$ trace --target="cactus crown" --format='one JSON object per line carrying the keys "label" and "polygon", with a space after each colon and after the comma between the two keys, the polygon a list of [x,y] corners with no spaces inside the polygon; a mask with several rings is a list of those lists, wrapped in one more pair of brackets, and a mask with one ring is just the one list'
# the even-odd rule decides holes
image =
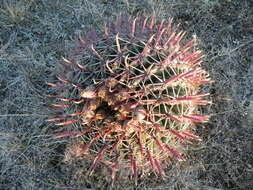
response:
{"label": "cactus crown", "polygon": [[199,137],[192,133],[195,124],[208,121],[208,116],[199,114],[198,106],[211,103],[205,99],[208,94],[199,93],[199,86],[210,82],[208,73],[200,67],[202,55],[200,51],[196,50],[196,36],[187,42],[182,39],[187,34],[172,25],[172,18],[167,23],[163,20],[156,25],[154,17],[149,18],[142,16],[137,17],[131,22],[129,18],[120,16],[117,21],[105,26],[103,35],[100,39],[94,32],[89,32],[85,38],[80,37],[75,54],[70,58],[65,58],[60,62],[62,70],[58,72],[58,82],[47,84],[60,89],[55,96],[50,96],[57,100],[54,104],[56,116],[46,121],[54,121],[57,126],[73,125],[73,129],[66,128],[64,133],[56,134],[57,138],[73,135],[77,137],[82,137],[83,144],[76,148],[76,155],[91,161],[90,174],[94,172],[97,165],[104,165],[112,169],[112,180],[114,181],[118,171],[126,169],[137,184],[138,176],[152,171],[157,174],[164,175],[163,166],[170,157],[183,160],[183,149],[186,143],[192,140],[202,141]]}

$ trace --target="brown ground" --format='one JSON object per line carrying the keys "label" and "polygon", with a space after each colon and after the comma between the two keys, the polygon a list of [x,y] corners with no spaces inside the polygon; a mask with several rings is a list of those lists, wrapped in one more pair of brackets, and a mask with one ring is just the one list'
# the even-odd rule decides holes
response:
{"label": "brown ground", "polygon": [[[68,139],[57,140],[50,138],[50,126],[44,122],[44,95],[49,92],[46,82],[50,81],[55,64],[62,55],[66,55],[73,39],[91,25],[98,30],[105,19],[124,11],[133,16],[142,10],[149,16],[154,10],[160,18],[174,17],[175,23],[182,23],[182,28],[189,31],[189,35],[196,34],[199,38],[199,45],[206,55],[206,67],[215,82],[203,90],[211,92],[211,98],[214,103],[205,110],[212,116],[209,123],[199,130],[199,135],[204,138],[203,147],[193,148],[189,152],[196,158],[183,164],[168,166],[166,179],[160,180],[152,177],[145,179],[136,187],[131,186],[127,189],[134,189],[213,190],[248,190],[253,189],[253,161],[252,157],[253,121],[253,0],[151,0],[120,0],[116,1],[100,0],[0,0],[0,98],[0,189],[6,190],[33,189],[108,189],[112,188],[100,177],[86,178],[82,169],[88,166],[78,162],[68,165],[62,162],[62,150]],[[121,189],[119,181],[114,188]]]}

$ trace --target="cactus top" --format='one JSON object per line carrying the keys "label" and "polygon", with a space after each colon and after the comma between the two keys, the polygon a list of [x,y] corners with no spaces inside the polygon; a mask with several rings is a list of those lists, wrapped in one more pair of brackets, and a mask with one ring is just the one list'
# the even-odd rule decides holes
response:
{"label": "cactus top", "polygon": [[160,175],[165,175],[163,169],[170,158],[184,160],[184,148],[187,142],[194,140],[201,141],[199,137],[193,134],[195,124],[208,121],[208,116],[200,114],[198,109],[200,105],[205,105],[210,103],[206,98],[208,94],[199,93],[199,86],[210,82],[208,74],[200,65],[203,57],[200,50],[196,50],[196,36],[187,41],[183,39],[186,33],[178,30],[178,26],[173,26],[170,18],[167,23],[163,20],[156,24],[154,17],[148,18],[143,16],[135,17],[132,22],[128,17],[119,17],[115,22],[105,25],[104,34],[99,37],[95,32],[89,31],[85,37],[80,37],[75,52],[68,58],[64,58],[60,63],[61,67],[57,73],[58,82],[54,83],[47,83],[51,86],[59,88],[58,94],[54,96],[55,101],[53,105],[56,116],[46,121],[53,121],[58,126],[72,125],[72,129],[65,127],[65,132],[54,135],[58,138],[72,135],[81,139],[82,143],[74,146],[71,154],[91,161],[90,174],[94,172],[99,164],[112,170],[113,183],[117,175],[124,175],[132,177],[136,184],[139,177],[152,171]]}

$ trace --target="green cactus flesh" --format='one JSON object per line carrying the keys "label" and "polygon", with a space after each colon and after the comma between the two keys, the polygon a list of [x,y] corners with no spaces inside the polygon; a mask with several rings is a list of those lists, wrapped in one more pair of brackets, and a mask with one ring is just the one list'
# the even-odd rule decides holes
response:
{"label": "green cactus flesh", "polygon": [[70,125],[73,129],[65,128],[65,133],[55,134],[56,138],[71,136],[81,138],[83,142],[76,150],[76,156],[91,160],[90,174],[95,171],[97,165],[103,165],[112,169],[112,180],[114,181],[117,173],[122,169],[129,171],[129,175],[137,182],[138,176],[154,171],[157,174],[164,175],[163,167],[169,158],[184,159],[183,153],[185,144],[193,140],[201,141],[199,137],[193,134],[195,124],[208,121],[208,116],[199,114],[199,105],[205,105],[210,103],[206,98],[208,94],[199,93],[199,86],[210,82],[207,72],[200,67],[202,56],[200,51],[196,50],[196,37],[188,41],[184,40],[185,32],[177,32],[177,27],[172,27],[172,18],[165,24],[164,19],[156,26],[154,17],[148,18],[141,16],[135,18],[132,23],[128,17],[119,17],[117,21],[104,28],[104,33],[100,39],[93,31],[87,34],[85,39],[81,36],[75,51],[70,58],[64,58],[60,63],[61,67],[57,73],[58,82],[47,84],[60,89],[54,98],[56,102],[52,105],[60,112],[56,112],[56,116],[46,121],[56,121],[55,125],[62,126]]}

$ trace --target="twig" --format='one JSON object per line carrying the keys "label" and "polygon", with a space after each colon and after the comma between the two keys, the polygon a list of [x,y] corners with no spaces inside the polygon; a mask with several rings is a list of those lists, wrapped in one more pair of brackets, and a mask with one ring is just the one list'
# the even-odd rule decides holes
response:
{"label": "twig", "polygon": [[212,61],[219,57],[225,56],[230,54],[235,51],[238,50],[238,49],[248,45],[253,42],[253,40],[251,40],[247,42],[240,45],[233,49],[229,52],[225,53],[215,56],[213,58],[212,57],[210,61]]}
{"label": "twig", "polygon": [[32,114],[2,114],[4,115],[0,115],[0,117],[16,117],[20,116],[24,117],[22,116],[26,117],[31,116],[35,116],[36,117],[37,116],[42,117],[46,117],[46,115]]}

